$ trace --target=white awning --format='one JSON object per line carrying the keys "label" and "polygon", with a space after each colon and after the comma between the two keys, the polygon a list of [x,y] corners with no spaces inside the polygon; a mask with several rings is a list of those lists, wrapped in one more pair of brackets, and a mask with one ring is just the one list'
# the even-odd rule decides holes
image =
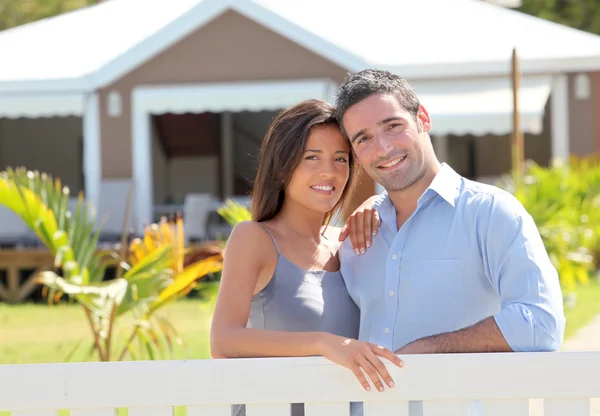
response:
{"label": "white awning", "polygon": [[[429,113],[432,121],[432,128],[430,133],[434,135],[463,135],[467,134],[480,135],[492,134],[497,135],[503,135],[510,134],[513,129],[513,98],[511,78],[505,77],[475,80],[433,81],[421,83],[411,83],[423,105]],[[544,111],[552,86],[552,78],[548,76],[523,77],[520,84],[519,95],[519,107],[521,130],[527,133],[538,134],[542,132]]]}
{"label": "white awning", "polygon": [[329,79],[305,80],[245,82],[198,84],[171,86],[139,86],[134,92],[134,101],[135,110],[150,114],[179,113],[193,112],[194,113],[232,111],[230,112],[248,111],[279,110],[304,100],[312,98],[333,102],[337,85]]}
{"label": "white awning", "polygon": [[82,116],[84,109],[84,94],[80,93],[60,93],[58,94],[38,94],[16,95],[0,95],[0,118],[16,118],[23,117],[28,118],[51,117]]}

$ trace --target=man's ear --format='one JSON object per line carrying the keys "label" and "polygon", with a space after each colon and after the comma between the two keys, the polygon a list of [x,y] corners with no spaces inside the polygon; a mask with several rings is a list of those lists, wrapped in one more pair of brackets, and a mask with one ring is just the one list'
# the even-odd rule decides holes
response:
{"label": "man's ear", "polygon": [[420,105],[417,114],[417,122],[422,131],[427,132],[431,131],[431,120],[427,111],[424,106]]}

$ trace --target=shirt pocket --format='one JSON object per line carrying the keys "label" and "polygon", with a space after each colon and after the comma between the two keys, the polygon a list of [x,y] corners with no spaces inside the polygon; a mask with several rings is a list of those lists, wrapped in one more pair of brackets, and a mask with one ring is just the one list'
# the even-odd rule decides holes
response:
{"label": "shirt pocket", "polygon": [[414,260],[409,262],[407,266],[407,271],[410,289],[416,295],[431,299],[454,299],[461,298],[460,293],[464,292],[465,276],[465,267],[463,259],[451,258],[433,258],[435,259]]}

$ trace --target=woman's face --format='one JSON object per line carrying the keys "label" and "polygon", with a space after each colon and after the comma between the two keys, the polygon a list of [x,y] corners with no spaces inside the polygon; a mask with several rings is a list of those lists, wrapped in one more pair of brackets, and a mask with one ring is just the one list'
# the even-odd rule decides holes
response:
{"label": "woman's face", "polygon": [[347,183],[349,178],[350,147],[337,126],[333,125],[325,125],[312,128],[300,163],[295,170],[285,192],[286,201],[299,204],[310,210],[319,212],[324,214],[331,211],[338,202]]}

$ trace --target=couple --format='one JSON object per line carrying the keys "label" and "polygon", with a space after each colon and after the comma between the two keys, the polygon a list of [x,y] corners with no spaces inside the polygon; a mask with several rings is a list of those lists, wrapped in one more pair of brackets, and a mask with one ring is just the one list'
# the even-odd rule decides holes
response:
{"label": "couple", "polygon": [[[253,196],[252,221],[238,224],[228,240],[221,285],[211,331],[212,357],[323,356],[350,369],[365,389],[394,387],[383,361],[388,360],[400,367],[404,364],[395,354],[532,351],[555,351],[561,347],[565,325],[561,291],[557,273],[550,261],[533,219],[512,195],[497,188],[467,180],[437,161],[428,132],[433,122],[406,80],[385,71],[367,70],[348,75],[339,89],[335,108],[322,101],[306,101],[282,112],[273,122],[263,142]],[[358,164],[387,191],[368,200],[351,216],[342,235],[328,224],[334,212],[345,205],[354,183]],[[370,236],[371,208],[381,217],[377,232]],[[354,242],[361,240],[367,233],[363,247]],[[349,233],[359,236],[351,240],[345,237]]]}

